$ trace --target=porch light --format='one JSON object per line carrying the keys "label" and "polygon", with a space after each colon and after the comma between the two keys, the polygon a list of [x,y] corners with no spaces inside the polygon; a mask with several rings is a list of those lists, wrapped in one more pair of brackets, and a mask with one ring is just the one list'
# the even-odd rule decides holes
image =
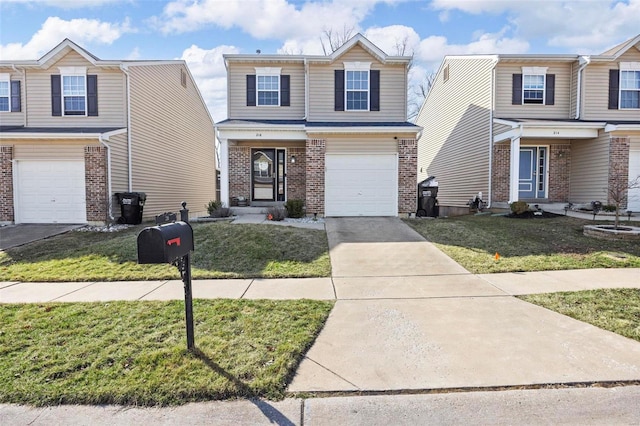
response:
{"label": "porch light", "polygon": [[295,163],[296,161],[295,155],[291,155],[291,163]]}

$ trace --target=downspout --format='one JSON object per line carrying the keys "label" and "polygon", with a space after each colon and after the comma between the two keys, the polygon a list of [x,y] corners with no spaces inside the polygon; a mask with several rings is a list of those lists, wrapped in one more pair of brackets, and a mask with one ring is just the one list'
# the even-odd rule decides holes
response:
{"label": "downspout", "polygon": [[581,92],[582,94],[581,85],[581,80],[582,74],[585,68],[589,65],[590,61],[590,56],[581,56],[579,61],[580,65],[577,76],[577,81],[576,104],[576,114],[575,118],[576,120],[580,118],[581,98]]}
{"label": "downspout", "polygon": [[497,57],[493,60],[493,64],[491,70],[491,93],[490,110],[489,133],[489,173],[488,180],[487,207],[491,209],[492,199],[492,181],[493,159],[493,132],[493,123],[495,104],[495,87],[496,71],[496,67],[499,61],[499,57]]}
{"label": "downspout", "polygon": [[128,192],[132,192],[132,154],[131,147],[132,149],[131,120],[131,107],[130,84],[130,76],[128,68],[126,65],[121,64],[120,68],[126,76],[127,107],[127,140],[128,182]]}
{"label": "downspout", "polygon": [[303,118],[305,120],[307,120],[308,116],[309,104],[309,79],[308,64],[308,60],[305,56],[304,60],[305,78],[305,114]]}
{"label": "downspout", "polygon": [[107,181],[108,201],[108,205],[107,207],[110,221],[115,221],[112,210],[112,189],[111,156],[111,147],[106,143],[105,139],[101,133],[98,139],[101,144],[107,149]]}

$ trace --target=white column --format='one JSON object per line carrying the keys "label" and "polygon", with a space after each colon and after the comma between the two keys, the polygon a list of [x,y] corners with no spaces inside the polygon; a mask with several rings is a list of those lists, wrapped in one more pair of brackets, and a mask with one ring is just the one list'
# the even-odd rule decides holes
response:
{"label": "white column", "polygon": [[511,139],[510,165],[509,192],[509,203],[511,203],[519,200],[519,173],[520,151],[520,137],[515,137]]}
{"label": "white column", "polygon": [[230,207],[229,198],[229,157],[228,140],[219,138],[220,144],[220,187],[221,185],[220,191],[221,201],[224,206]]}

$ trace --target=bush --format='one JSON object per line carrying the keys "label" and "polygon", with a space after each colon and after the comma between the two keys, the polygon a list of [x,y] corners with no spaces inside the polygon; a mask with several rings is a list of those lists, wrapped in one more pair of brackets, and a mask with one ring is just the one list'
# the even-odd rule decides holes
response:
{"label": "bush", "polygon": [[304,201],[299,199],[287,200],[284,206],[287,212],[289,218],[302,218],[304,215]]}
{"label": "bush", "polygon": [[205,206],[206,208],[208,213],[211,217],[215,217],[213,215],[215,211],[221,208],[222,208],[222,203],[219,201],[212,200],[207,204]]}
{"label": "bush", "polygon": [[215,209],[211,214],[210,212],[210,217],[217,218],[228,217],[232,216],[232,210],[229,208],[225,207],[221,207],[217,209]]}
{"label": "bush", "polygon": [[510,204],[510,208],[513,214],[519,215],[529,211],[529,206],[526,202],[522,201],[518,201]]}
{"label": "bush", "polygon": [[602,210],[606,212],[615,212],[616,210],[616,206],[614,205],[609,204],[607,205],[602,206]]}
{"label": "bush", "polygon": [[267,210],[267,218],[268,220],[279,221],[283,221],[286,216],[286,212],[284,208],[282,207],[278,207],[272,206],[274,207],[269,207]]}

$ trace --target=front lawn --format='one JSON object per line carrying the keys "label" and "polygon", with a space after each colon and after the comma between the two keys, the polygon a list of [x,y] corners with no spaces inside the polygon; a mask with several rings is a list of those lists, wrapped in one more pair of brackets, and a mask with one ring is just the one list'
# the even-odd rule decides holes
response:
{"label": "front lawn", "polygon": [[585,291],[528,295],[518,297],[523,300],[546,308],[638,341],[640,342],[640,289],[605,289]]}
{"label": "front lawn", "polygon": [[173,405],[196,401],[249,397],[281,398],[299,363],[321,329],[332,307],[332,302],[303,300],[289,301],[210,300],[194,300],[195,343],[197,351],[193,354],[186,351],[184,304],[178,301],[160,302],[60,303],[17,305],[0,305],[0,402],[38,405],[73,404]]}
{"label": "front lawn", "polygon": [[[195,249],[192,259],[193,279],[211,278],[294,277],[330,277],[331,270],[326,235],[324,231],[281,226],[219,223],[193,224]],[[138,265],[136,239],[143,226],[136,226],[120,232],[108,233],[75,231],[0,252],[0,281],[46,282],[51,281],[102,281],[179,279],[177,268],[167,265]]]}
{"label": "front lawn", "polygon": [[[640,244],[636,241],[605,241],[587,237],[582,234],[582,226],[594,222],[563,216],[547,219],[513,219],[499,216],[481,215],[469,215],[432,220],[418,219],[405,220],[409,225],[453,259],[472,273],[485,273],[600,268],[640,267]],[[638,227],[637,222],[630,222]],[[496,260],[496,252],[500,256]]]}

